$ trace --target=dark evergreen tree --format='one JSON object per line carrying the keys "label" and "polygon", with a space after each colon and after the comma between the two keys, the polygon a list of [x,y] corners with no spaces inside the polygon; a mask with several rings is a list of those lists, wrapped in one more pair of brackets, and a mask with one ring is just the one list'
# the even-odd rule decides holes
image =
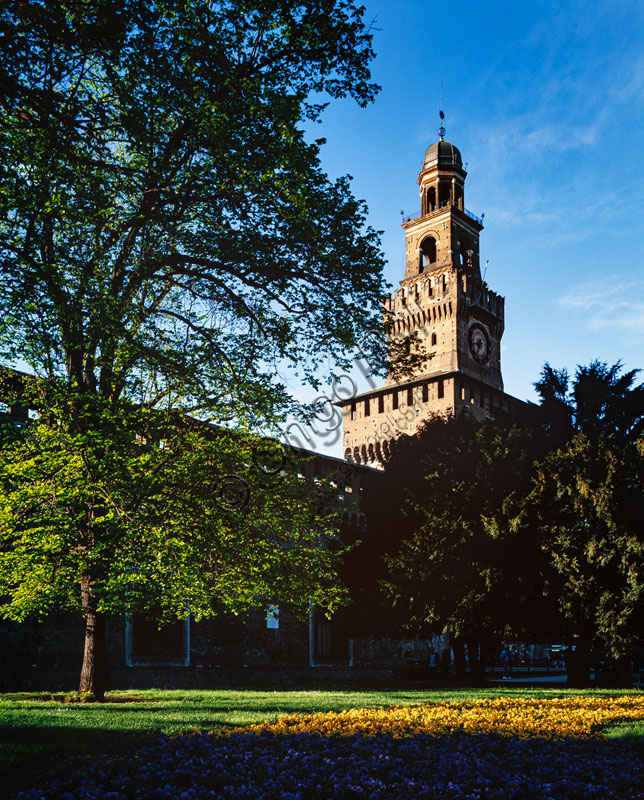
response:
{"label": "dark evergreen tree", "polygon": [[565,639],[569,647],[569,681],[577,686],[588,683],[592,656],[627,663],[632,643],[644,634],[639,622],[644,606],[644,531],[642,512],[644,501],[644,386],[634,386],[636,370],[624,373],[619,363],[611,366],[595,361],[588,366],[578,367],[572,382],[565,371],[556,371],[546,364],[536,388],[541,396],[541,423],[550,447],[548,455],[537,464],[534,486],[523,507],[523,523],[539,543],[550,564],[546,589],[560,611]]}
{"label": "dark evergreen tree", "polygon": [[[544,618],[538,579],[540,561],[531,541],[509,523],[515,497],[527,491],[536,444],[528,428],[506,421],[477,421],[463,415],[456,419],[434,418],[414,437],[401,437],[393,442],[382,485],[376,484],[368,503],[370,527],[365,538],[373,596],[378,583],[385,591],[380,601],[393,604],[395,611],[389,622],[415,634],[450,633],[457,656],[467,642],[473,674],[477,677],[479,652],[497,644],[505,635],[520,635]],[[359,547],[354,558],[359,559],[362,551]]]}

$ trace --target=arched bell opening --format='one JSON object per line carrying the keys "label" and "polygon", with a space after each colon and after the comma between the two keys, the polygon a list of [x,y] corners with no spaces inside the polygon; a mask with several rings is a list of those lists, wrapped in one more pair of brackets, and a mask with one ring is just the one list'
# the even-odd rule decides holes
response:
{"label": "arched bell opening", "polygon": [[436,189],[434,186],[430,186],[427,190],[425,197],[426,197],[424,213],[430,213],[436,210],[437,206],[436,193]]}
{"label": "arched bell opening", "polygon": [[419,273],[422,273],[437,261],[437,254],[436,241],[434,237],[430,236],[423,239],[420,247],[419,266]]}
{"label": "arched bell opening", "polygon": [[451,180],[439,182],[438,203],[439,207],[447,206],[452,204],[452,184]]}
{"label": "arched bell opening", "polygon": [[459,262],[466,269],[471,270],[474,265],[474,254],[472,242],[469,237],[463,235],[458,243]]}

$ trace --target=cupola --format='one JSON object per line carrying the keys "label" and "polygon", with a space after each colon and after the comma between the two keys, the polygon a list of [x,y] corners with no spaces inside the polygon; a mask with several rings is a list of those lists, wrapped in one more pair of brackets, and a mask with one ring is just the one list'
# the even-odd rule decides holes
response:
{"label": "cupola", "polygon": [[462,159],[460,151],[451,143],[445,140],[441,137],[438,141],[429,146],[426,151],[422,167],[420,172],[436,167],[442,167],[446,168],[455,167],[462,169]]}

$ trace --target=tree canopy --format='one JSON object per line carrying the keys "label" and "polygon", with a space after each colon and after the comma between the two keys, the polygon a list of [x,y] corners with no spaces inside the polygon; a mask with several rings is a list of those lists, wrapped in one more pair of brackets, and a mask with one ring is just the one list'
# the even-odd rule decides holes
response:
{"label": "tree canopy", "polygon": [[75,391],[157,407],[162,404],[217,419],[260,420],[291,402],[278,376],[277,364],[288,360],[311,379],[319,362],[346,363],[360,335],[381,324],[382,259],[376,234],[365,226],[365,206],[352,197],[346,177],[330,183],[319,164],[320,141],[307,142],[302,129],[320,117],[323,94],[369,102],[376,88],[368,79],[372,40],[362,23],[362,11],[346,0],[318,2],[157,2],[153,0],[10,2],[2,6],[0,149],[3,191],[0,198],[1,339],[4,359],[23,362],[42,376],[62,376]]}
{"label": "tree canopy", "polygon": [[572,381],[565,371],[557,371],[546,365],[536,386],[541,397],[542,427],[551,443],[546,457],[536,465],[533,488],[525,500],[523,523],[549,560],[549,591],[560,612],[563,637],[576,652],[570,670],[572,680],[578,684],[588,682],[592,650],[600,658],[626,659],[632,642],[642,638],[638,620],[644,607],[644,536],[641,510],[644,497],[644,453],[641,442],[644,431],[644,385],[634,386],[636,370],[624,373],[619,363],[611,366],[597,361],[578,367]]}
{"label": "tree canopy", "polygon": [[[519,425],[490,420],[479,422],[466,418],[433,420],[416,436],[396,439],[385,471],[395,490],[377,505],[376,524],[383,528],[377,556],[387,565],[387,574],[379,574],[387,596],[402,612],[403,623],[414,633],[449,632],[454,642],[467,639],[471,665],[478,651],[477,643],[508,636],[534,642],[560,640],[568,645],[570,683],[587,683],[592,658],[627,663],[632,644],[643,641],[639,620],[644,609],[644,541],[641,510],[644,499],[644,386],[635,384],[636,371],[624,372],[619,363],[611,366],[598,361],[578,367],[573,377],[546,364],[536,385],[542,400]],[[395,520],[401,505],[405,511],[402,525]]]}
{"label": "tree canopy", "polygon": [[449,633],[456,651],[460,643],[467,642],[474,674],[480,646],[500,641],[504,635],[521,635],[534,620],[541,599],[533,590],[538,585],[539,561],[530,542],[511,526],[498,523],[509,515],[515,497],[527,490],[536,445],[529,430],[506,420],[480,422],[463,414],[455,419],[435,417],[416,436],[395,441],[386,470],[396,471],[404,488],[404,511],[406,519],[396,543],[392,541],[385,559],[387,573],[382,582],[388,599],[403,610],[407,628],[414,633]]}
{"label": "tree canopy", "polygon": [[633,386],[638,370],[624,371],[619,361],[612,366],[596,360],[585,366],[578,366],[572,381],[566,369],[556,371],[547,362],[535,387],[540,397],[541,423],[552,445],[568,440],[577,433],[583,433],[592,443],[607,438],[619,444],[632,444],[644,433],[644,385]]}
{"label": "tree canopy", "polygon": [[216,607],[238,614],[274,602],[302,604],[303,600],[333,609],[345,596],[336,579],[336,557],[324,543],[336,539],[336,515],[330,512],[332,488],[324,481],[314,479],[306,455],[286,452],[278,442],[255,435],[212,428],[177,415],[140,414],[125,407],[112,420],[104,414],[100,426],[81,433],[35,421],[19,432],[6,423],[3,427],[3,459],[0,465],[1,508],[0,514],[0,574],[5,592],[3,610],[5,617],[18,620],[79,607],[78,576],[91,572],[98,613],[147,613],[156,608],[167,621],[192,614],[197,620],[211,615]]}
{"label": "tree canopy", "polygon": [[[329,528],[312,501],[297,510],[288,499],[303,496],[292,479],[261,492],[251,475],[251,516],[215,505],[208,513],[197,490],[252,465],[257,430],[272,431],[294,404],[282,375],[285,364],[314,384],[318,365],[346,367],[356,345],[373,348],[372,364],[384,363],[384,342],[364,334],[381,325],[382,259],[377,234],[365,224],[366,207],[352,196],[347,177],[330,182],[319,165],[320,140],[310,142],[304,134],[318,120],[328,98],[350,97],[364,106],[378,89],[370,80],[371,39],[361,9],[348,0],[218,0],[8,0],[0,10],[0,355],[3,365],[26,370],[31,376],[8,401],[36,408],[41,414],[18,439],[9,432],[3,442],[2,584],[6,615],[16,618],[65,602],[83,610],[87,623],[83,688],[103,692],[90,664],[100,646],[102,614],[142,600],[136,581],[170,613],[207,612],[214,592],[241,607],[271,591],[303,604],[315,596],[330,609],[340,596],[330,588],[331,558],[319,552],[320,534]],[[207,431],[187,419],[217,424]],[[291,530],[291,545],[276,545]]]}

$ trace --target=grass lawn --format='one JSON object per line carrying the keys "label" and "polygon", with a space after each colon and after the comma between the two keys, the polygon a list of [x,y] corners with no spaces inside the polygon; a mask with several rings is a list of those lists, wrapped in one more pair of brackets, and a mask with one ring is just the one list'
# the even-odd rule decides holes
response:
{"label": "grass lawn", "polygon": [[[237,726],[271,720],[288,714],[412,704],[428,701],[463,700],[484,697],[562,697],[572,695],[612,695],[615,691],[536,690],[500,688],[480,690],[318,691],[274,690],[138,690],[111,692],[103,705],[65,702],[65,695],[31,694],[0,694],[0,781],[4,792],[11,793],[82,768],[85,764],[128,753],[153,742],[160,733],[168,734]],[[611,737],[644,737],[644,722],[617,724],[606,732]],[[619,694],[639,693],[626,691]]]}

